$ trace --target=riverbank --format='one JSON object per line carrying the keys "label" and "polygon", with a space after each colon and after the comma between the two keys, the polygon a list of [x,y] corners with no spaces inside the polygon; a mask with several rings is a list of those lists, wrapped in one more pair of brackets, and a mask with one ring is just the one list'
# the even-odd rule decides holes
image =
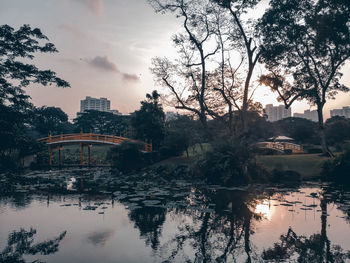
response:
{"label": "riverbank", "polygon": [[323,164],[330,159],[319,154],[296,154],[294,155],[263,155],[257,156],[257,162],[260,164],[270,172],[274,170],[287,171],[287,170],[294,171],[300,174],[303,179],[308,179],[319,178],[321,174]]}

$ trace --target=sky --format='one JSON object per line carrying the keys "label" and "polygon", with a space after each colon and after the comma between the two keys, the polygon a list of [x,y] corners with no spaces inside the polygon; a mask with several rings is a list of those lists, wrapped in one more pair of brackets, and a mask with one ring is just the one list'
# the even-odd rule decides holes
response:
{"label": "sky", "polygon": [[[59,52],[54,54],[37,54],[34,62],[39,68],[55,70],[56,74],[70,83],[71,88],[65,89],[53,87],[32,86],[26,90],[35,106],[53,106],[60,107],[73,119],[80,108],[80,101],[87,96],[96,97],[105,97],[111,100],[111,109],[117,109],[125,115],[139,108],[140,101],[144,99],[146,94],[157,88],[162,93],[162,88],[156,86],[150,71],[151,59],[157,56],[175,58],[176,54],[170,37],[181,30],[181,21],[172,15],[156,14],[146,0],[0,0],[0,24],[8,24],[16,29],[25,23],[40,29],[56,47]],[[264,105],[269,104],[279,105],[274,94],[268,91],[267,87],[259,87],[253,97]],[[350,105],[350,94],[339,94],[335,101],[328,101],[325,107],[325,116],[329,117],[329,110]],[[292,112],[301,112],[311,107],[305,102],[298,102],[292,105]],[[350,86],[350,62],[343,67],[343,83]],[[263,69],[258,67],[257,72]],[[168,108],[166,110],[176,110]]]}

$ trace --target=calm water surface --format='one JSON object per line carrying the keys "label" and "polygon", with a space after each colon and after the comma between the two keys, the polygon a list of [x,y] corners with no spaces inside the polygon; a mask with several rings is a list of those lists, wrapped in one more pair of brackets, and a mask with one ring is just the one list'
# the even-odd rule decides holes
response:
{"label": "calm water surface", "polygon": [[108,171],[92,171],[78,174],[67,171],[63,174],[54,173],[50,175],[64,178],[63,186],[71,190],[71,194],[61,194],[53,193],[42,185],[19,187],[15,193],[2,196],[0,200],[0,253],[4,254],[18,253],[21,242],[30,240],[32,249],[18,254],[28,263],[38,259],[47,262],[234,262],[263,262],[263,257],[268,261],[274,262],[281,258],[285,258],[285,262],[297,262],[297,258],[304,258],[304,262],[350,262],[348,252],[350,248],[350,192],[340,188],[333,188],[330,184],[314,183],[307,183],[294,187],[259,185],[241,188],[229,188],[198,184],[194,186],[182,180],[174,180],[168,183],[151,182],[144,180],[125,183],[120,180],[114,180],[115,191],[92,194],[82,192],[90,180],[97,180],[108,176]]}

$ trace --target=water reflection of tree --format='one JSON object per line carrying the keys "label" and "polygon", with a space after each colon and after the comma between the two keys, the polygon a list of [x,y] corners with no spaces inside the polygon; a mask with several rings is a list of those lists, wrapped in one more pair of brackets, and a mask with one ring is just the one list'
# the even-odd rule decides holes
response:
{"label": "water reflection of tree", "polygon": [[[47,255],[55,253],[59,250],[59,244],[61,240],[65,237],[66,231],[62,232],[59,236],[53,239],[47,241],[34,244],[34,237],[36,233],[36,230],[31,228],[29,231],[21,228],[19,231],[14,231],[8,235],[8,243],[0,255],[0,262],[5,263],[22,263],[26,262],[23,258],[24,255],[34,255],[38,254]],[[42,261],[36,260],[33,262],[40,262]]]}
{"label": "water reflection of tree", "polygon": [[314,234],[308,238],[302,235],[298,236],[290,227],[287,234],[280,237],[282,243],[275,243],[273,248],[263,251],[263,258],[266,260],[271,260],[278,261],[290,259],[293,257],[297,258],[297,262],[345,262],[346,259],[350,259],[350,251],[345,253],[344,253],[342,248],[338,245],[331,246],[331,243],[327,235],[327,207],[329,202],[334,202],[334,198],[329,193],[329,189],[324,188],[319,194],[321,213],[321,229],[320,233]]}
{"label": "water reflection of tree", "polygon": [[129,215],[130,219],[135,222],[135,226],[139,229],[141,237],[145,239],[147,245],[151,245],[152,249],[157,250],[159,245],[159,239],[161,235],[162,227],[165,221],[166,217],[167,210],[165,208],[155,207],[145,207],[132,210]]}
{"label": "water reflection of tree", "polygon": [[[211,195],[205,194],[207,201],[207,207],[209,207],[209,203],[214,203],[216,208],[214,212],[206,212],[204,206],[202,210],[190,210],[186,209],[175,212],[185,214],[185,218],[178,228],[176,236],[162,246],[161,251],[166,253],[170,250],[170,254],[167,258],[167,262],[172,262],[177,257],[182,257],[182,260],[197,262],[224,262],[238,259],[242,260],[242,255],[245,254],[245,262],[251,262],[256,258],[251,247],[250,236],[253,232],[253,221],[262,218],[253,212],[257,201],[253,196],[243,192],[236,193],[232,192],[222,192]],[[192,260],[186,253],[186,246],[191,246],[191,250],[195,252]]]}
{"label": "water reflection of tree", "polygon": [[[275,243],[273,248],[268,249],[263,252],[263,260],[273,261],[284,262],[289,259],[295,258],[298,262],[302,263],[317,262],[345,262],[346,259],[350,259],[350,255],[349,252],[345,253],[340,246],[336,245],[331,247],[328,239],[325,240],[324,233],[311,235],[309,238],[301,235],[299,237],[290,227],[287,234],[281,236],[281,243]],[[328,243],[325,247],[325,242]]]}

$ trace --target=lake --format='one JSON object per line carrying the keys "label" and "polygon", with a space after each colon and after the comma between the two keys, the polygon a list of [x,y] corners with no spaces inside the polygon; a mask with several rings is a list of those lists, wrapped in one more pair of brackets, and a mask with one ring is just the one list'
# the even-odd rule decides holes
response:
{"label": "lake", "polygon": [[[28,180],[17,184],[2,193],[0,200],[0,250],[2,262],[31,262],[37,260],[49,262],[240,262],[350,262],[350,190],[342,187],[323,182],[305,182],[299,185],[251,185],[243,187],[226,187],[215,185],[206,185],[199,181],[190,183],[180,178],[165,180],[148,179],[146,175],[135,175],[128,178],[115,175],[108,170],[98,169],[72,169],[63,171],[33,172],[26,175]],[[1,177],[2,184],[9,183],[7,178]]]}

